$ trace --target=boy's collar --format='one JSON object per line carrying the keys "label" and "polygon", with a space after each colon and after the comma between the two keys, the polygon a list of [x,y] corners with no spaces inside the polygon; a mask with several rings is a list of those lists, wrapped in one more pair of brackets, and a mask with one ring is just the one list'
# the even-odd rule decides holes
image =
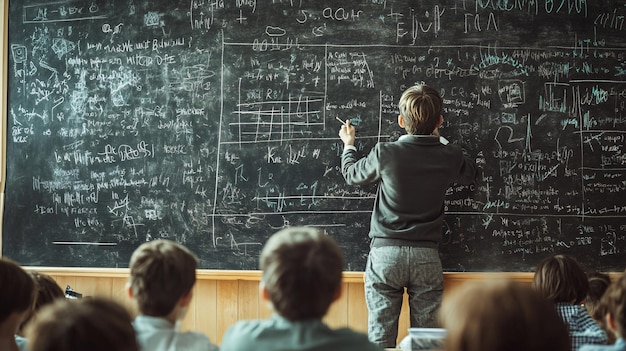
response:
{"label": "boy's collar", "polygon": [[441,144],[445,145],[449,144],[449,141],[445,138],[441,136],[438,137],[434,135],[418,135],[406,134],[401,136],[400,136],[398,140],[400,141],[412,138],[439,138],[439,140],[441,143]]}

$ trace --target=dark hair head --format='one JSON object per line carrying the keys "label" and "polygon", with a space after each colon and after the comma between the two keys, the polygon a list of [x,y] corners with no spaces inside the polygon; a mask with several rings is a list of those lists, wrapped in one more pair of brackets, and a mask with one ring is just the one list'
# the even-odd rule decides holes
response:
{"label": "dark hair head", "polygon": [[101,351],[138,351],[139,347],[136,339],[131,317],[127,310],[115,302],[98,297],[76,300],[58,299],[53,303],[43,307],[31,324],[27,327],[26,335],[29,340],[29,351],[71,351],[78,350]]}
{"label": "dark hair head", "polygon": [[173,310],[180,298],[186,295],[194,286],[196,279],[197,258],[186,247],[169,240],[155,240],[143,244],[136,249],[130,260],[130,286],[135,300],[141,313],[150,316],[162,317],[167,315]]}
{"label": "dark hair head", "polygon": [[18,312],[25,312],[31,308],[33,301],[35,290],[35,284],[30,275],[17,264],[8,259],[2,258],[0,261],[0,292],[0,322],[2,322],[12,314]]}
{"label": "dark hair head", "polygon": [[584,306],[596,322],[603,323],[604,315],[606,314],[605,309],[600,303],[601,298],[611,283],[610,277],[607,274],[599,272],[593,272],[588,274],[589,290],[585,299],[584,300]]}
{"label": "dark hair head", "polygon": [[587,295],[589,288],[587,277],[583,269],[573,257],[566,255],[556,255],[544,259],[536,268],[532,284],[535,289],[545,298],[554,303],[564,302],[568,303],[577,304],[581,303]]}
{"label": "dark hair head", "polygon": [[33,271],[27,272],[32,278],[35,283],[35,296],[32,308],[28,314],[23,320],[19,328],[20,333],[24,327],[39,310],[42,307],[53,302],[59,298],[64,298],[64,292],[54,279],[48,275]]}
{"label": "dark hair head", "polygon": [[626,271],[614,282],[610,285],[601,300],[601,304],[606,307],[606,312],[611,315],[616,327],[616,331],[622,338],[626,338]]}
{"label": "dark hair head", "polygon": [[262,251],[260,259],[260,266],[263,271],[262,283],[264,284],[275,310],[283,317],[290,320],[318,319],[323,317],[339,291],[342,278],[343,258],[340,248],[335,241],[320,231],[310,227],[290,227],[275,233],[267,242]]}
{"label": "dark hair head", "polygon": [[414,135],[430,135],[436,128],[441,116],[442,107],[443,103],[438,91],[433,88],[426,85],[416,85],[407,89],[402,95],[399,102],[399,110],[404,122],[407,133]]}
{"label": "dark hair head", "polygon": [[527,285],[511,281],[493,281],[467,283],[451,292],[443,301],[440,315],[442,326],[448,331],[444,345],[445,351],[500,351],[504,350],[513,351],[539,350],[570,351],[570,340],[567,327],[556,311],[553,305]]}

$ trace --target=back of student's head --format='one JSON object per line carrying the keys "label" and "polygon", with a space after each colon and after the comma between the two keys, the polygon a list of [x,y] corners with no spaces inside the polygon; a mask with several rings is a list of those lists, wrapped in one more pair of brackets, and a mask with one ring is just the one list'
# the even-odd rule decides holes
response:
{"label": "back of student's head", "polygon": [[402,95],[399,102],[399,110],[405,124],[405,129],[408,134],[419,135],[426,135],[430,134],[435,130],[440,119],[443,103],[438,91],[431,87],[426,85],[416,85],[407,89]]}
{"label": "back of student's head", "polygon": [[146,315],[160,317],[166,316],[173,310],[180,298],[186,295],[194,286],[196,279],[197,258],[186,247],[169,240],[155,240],[140,245],[133,254],[130,261],[130,287],[133,297],[137,303],[140,313]]}
{"label": "back of student's head", "polygon": [[615,330],[622,338],[626,338],[626,271],[614,282],[609,286],[602,298],[601,303],[606,307],[606,311],[611,317],[615,325]]}
{"label": "back of student's head", "polygon": [[562,302],[576,304],[582,302],[587,295],[589,289],[589,285],[586,273],[577,261],[573,257],[566,255],[555,255],[542,260],[536,268],[532,284],[535,289],[545,298],[554,303],[558,303]]}
{"label": "back of student's head", "polygon": [[100,351],[138,351],[139,347],[137,343],[131,317],[127,310],[113,301],[101,298],[87,298],[78,300],[70,300],[60,299],[42,308],[33,321],[26,329],[26,335],[29,340],[29,351],[72,351],[77,350]]}
{"label": "back of student's head", "polygon": [[267,242],[262,251],[260,259],[260,266],[263,271],[262,281],[275,310],[283,317],[290,320],[318,319],[323,317],[331,304],[338,295],[342,278],[343,262],[343,256],[339,247],[335,241],[320,231],[310,227],[290,227],[275,233]]}
{"label": "back of student's head", "polygon": [[0,322],[3,322],[14,313],[23,313],[29,310],[32,306],[35,290],[35,284],[30,275],[17,264],[10,260],[6,259],[0,259]]}
{"label": "back of student's head", "polygon": [[487,281],[467,283],[453,291],[444,298],[440,314],[442,326],[448,331],[444,345],[445,351],[538,351],[542,350],[559,351],[571,351],[568,330],[551,303],[547,301],[529,286],[510,281]]}
{"label": "back of student's head", "polygon": [[593,272],[588,274],[589,290],[584,300],[584,306],[595,321],[602,322],[605,315],[605,308],[600,303],[601,298],[611,283],[610,277],[607,274],[599,272]]}
{"label": "back of student's head", "polygon": [[64,298],[64,292],[54,279],[48,275],[33,271],[27,272],[32,278],[35,283],[35,296],[32,308],[23,321],[20,327],[20,333],[33,316],[44,306],[51,303],[60,298]]}

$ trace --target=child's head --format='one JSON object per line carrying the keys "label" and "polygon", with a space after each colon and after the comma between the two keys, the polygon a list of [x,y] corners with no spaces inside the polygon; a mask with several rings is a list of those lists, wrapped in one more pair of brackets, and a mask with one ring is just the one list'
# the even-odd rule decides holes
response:
{"label": "child's head", "polygon": [[35,296],[32,308],[24,319],[19,329],[20,335],[25,325],[26,325],[40,308],[55,301],[57,299],[64,298],[64,292],[54,279],[48,275],[32,271],[28,272],[28,273],[32,278],[35,283]]}
{"label": "child's head", "polygon": [[71,351],[75,350],[106,351],[112,350],[123,351],[138,351],[139,347],[137,343],[131,317],[127,310],[115,302],[100,298],[88,298],[77,300],[58,299],[54,303],[44,306],[25,331],[29,341],[29,351]]}
{"label": "child's head", "polygon": [[442,326],[448,331],[444,345],[445,350],[486,351],[506,351],[539,350],[570,351],[570,340],[567,328],[552,305],[529,286],[511,281],[486,281],[467,283],[453,291],[444,299],[440,313]]}
{"label": "child's head", "polygon": [[262,251],[260,259],[260,266],[263,271],[264,296],[271,301],[275,310],[283,317],[290,320],[321,319],[326,313],[332,302],[339,297],[343,266],[343,256],[339,247],[335,241],[320,231],[310,227],[290,227],[275,233],[267,242]]}
{"label": "child's head", "polygon": [[[17,328],[21,320],[31,308],[33,302],[35,291],[35,284],[31,276],[18,265],[7,259],[0,259],[0,295],[0,324],[4,324],[10,317],[15,317],[16,313],[20,315],[14,328]],[[11,333],[15,333],[14,329]]]}
{"label": "child's head", "polygon": [[600,303],[601,298],[611,283],[610,277],[607,274],[599,272],[588,273],[589,290],[585,299],[584,300],[584,305],[587,310],[593,319],[601,323],[604,319],[605,313],[605,309]]}
{"label": "child's head", "polygon": [[535,289],[545,298],[554,303],[558,303],[562,302],[574,304],[578,304],[582,302],[587,295],[589,288],[588,278],[583,269],[573,257],[565,255],[556,255],[544,259],[536,268],[532,284]]}
{"label": "child's head", "polygon": [[399,102],[399,107],[400,115],[404,123],[404,127],[408,134],[417,135],[429,135],[438,127],[441,122],[442,100],[437,90],[425,85],[416,85],[407,89],[402,95]]}
{"label": "child's head", "polygon": [[182,298],[190,295],[196,280],[197,259],[187,248],[172,241],[166,240],[155,240],[143,244],[136,249],[130,260],[130,274],[129,289],[138,306],[140,313],[146,315],[158,317],[164,317],[171,313]]}
{"label": "child's head", "polygon": [[623,338],[626,337],[626,273],[623,273],[617,280],[610,285],[600,301],[606,307],[607,317],[607,324],[610,329],[615,331],[618,336]]}

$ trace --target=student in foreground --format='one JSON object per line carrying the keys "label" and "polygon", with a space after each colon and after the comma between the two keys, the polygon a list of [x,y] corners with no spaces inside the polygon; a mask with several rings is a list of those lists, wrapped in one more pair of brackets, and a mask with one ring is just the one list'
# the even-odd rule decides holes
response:
{"label": "student in foreground", "polygon": [[453,291],[444,299],[440,314],[442,325],[448,330],[444,346],[444,351],[570,351],[570,342],[567,328],[554,309],[553,305],[527,285],[510,281],[484,281],[486,282],[467,283]]}
{"label": "student in foreground", "polygon": [[98,297],[71,301],[63,299],[59,299],[54,302],[43,307],[25,329],[29,340],[28,351],[74,351],[78,350],[93,351],[140,351],[136,340],[134,330],[131,323],[132,319],[128,311],[116,302]]}
{"label": "student in foreground", "polygon": [[610,285],[601,300],[601,304],[605,306],[607,313],[605,317],[607,327],[614,332],[617,338],[615,344],[606,346],[592,345],[586,345],[580,348],[581,351],[626,351],[626,273],[623,273],[621,277]]}
{"label": "student in foreground", "polygon": [[466,157],[460,146],[448,144],[439,134],[439,128],[443,122],[442,111],[443,102],[437,90],[425,85],[417,85],[405,90],[399,101],[398,125],[408,133],[394,142],[378,142],[367,156],[359,159],[355,145],[355,129],[348,120],[341,128],[339,135],[344,144],[344,150],[341,157],[342,173],[348,185],[379,184],[370,223],[369,236],[372,240],[365,272],[365,294],[368,311],[368,335],[371,341],[383,347],[395,347],[398,331],[398,320],[401,310],[405,287],[409,296],[410,318],[410,327],[435,327],[437,310],[441,303],[443,292],[443,273],[439,253],[439,244],[443,236],[444,202],[447,189],[454,183],[470,185],[474,182],[476,175],[476,166],[474,161]]}
{"label": "student in foreground", "polygon": [[214,351],[218,349],[204,334],[195,332],[180,332],[179,323],[184,317],[193,296],[193,290],[196,280],[197,259],[188,249],[172,241],[166,240],[155,240],[143,244],[137,248],[131,257],[130,266],[130,277],[128,289],[128,294],[136,302],[139,312],[133,323],[142,351],[166,351],[183,350],[192,351],[201,350]]}
{"label": "student in foreground", "polygon": [[18,330],[18,335],[23,335],[25,328],[30,321],[42,307],[52,303],[58,299],[63,299],[65,295],[61,288],[51,276],[33,271],[27,272],[32,278],[35,284],[35,296],[32,308],[29,311],[22,322]]}
{"label": "student in foreground", "polygon": [[549,301],[555,304],[556,311],[568,326],[573,351],[577,351],[582,344],[607,344],[608,340],[606,334],[592,318],[587,311],[581,304],[587,295],[589,288],[588,278],[583,269],[573,257],[566,255],[554,255],[543,260],[536,268],[532,284],[533,288]]}
{"label": "student in foreground", "polygon": [[32,278],[17,264],[7,259],[0,259],[0,350],[5,351],[9,351],[26,350],[26,339],[16,335],[20,324],[29,312],[33,303],[35,291],[35,284]]}
{"label": "student in foreground", "polygon": [[340,249],[336,242],[318,230],[310,227],[291,227],[277,232],[268,240],[261,253],[260,264],[263,274],[260,289],[262,298],[272,304],[275,314],[268,320],[241,321],[230,327],[224,335],[220,350],[224,351],[313,350],[361,351],[382,350],[375,345],[370,343],[365,335],[357,333],[347,328],[331,329],[321,321],[332,303],[340,297],[343,266],[343,257]]}

